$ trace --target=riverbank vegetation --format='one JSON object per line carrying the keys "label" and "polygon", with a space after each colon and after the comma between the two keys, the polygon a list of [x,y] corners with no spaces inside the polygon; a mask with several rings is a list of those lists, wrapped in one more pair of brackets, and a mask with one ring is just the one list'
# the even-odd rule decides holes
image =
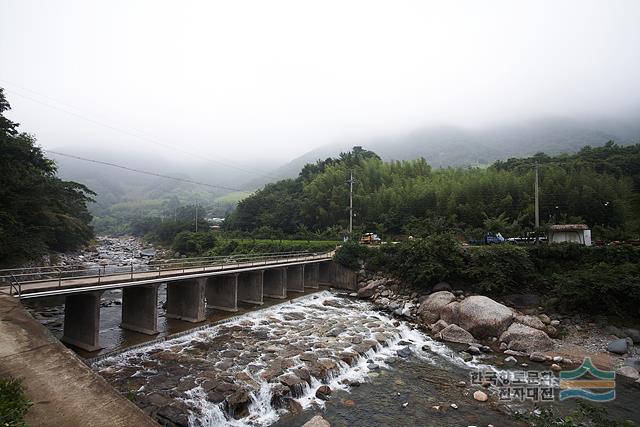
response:
{"label": "riverbank vegetation", "polygon": [[69,181],[64,181],[57,177],[55,163],[46,157],[42,149],[37,146],[34,136],[18,131],[18,124],[9,120],[2,114],[10,108],[0,87],[0,202],[0,266],[15,266],[26,261],[34,260],[53,250],[62,252],[79,248],[93,238],[93,231],[90,225],[92,217],[86,207],[94,193],[83,185]]}
{"label": "riverbank vegetation", "polygon": [[496,245],[480,247],[462,246],[452,235],[441,234],[391,245],[383,245],[377,248],[369,248],[353,243],[344,244],[335,256],[337,261],[350,268],[363,266],[368,269],[385,272],[422,291],[427,290],[440,281],[446,281],[468,287],[479,293],[493,297],[529,293],[544,296],[543,302],[559,311],[578,312],[594,315],[601,314],[611,314],[622,317],[640,318],[640,249],[629,245],[594,247],[587,247],[574,244],[542,245],[524,247],[507,245]]}
{"label": "riverbank vegetation", "polygon": [[356,234],[365,231],[375,231],[387,238],[411,235],[417,237],[450,231],[468,238],[478,238],[488,231],[500,232],[506,236],[518,236],[534,229],[534,192],[535,166],[538,165],[540,181],[540,217],[543,224],[584,222],[591,227],[595,238],[612,239],[636,238],[640,237],[640,220],[636,214],[640,209],[640,145],[622,146],[610,142],[598,148],[586,147],[576,153],[552,157],[541,153],[531,157],[496,162],[488,168],[460,168],[432,169],[426,159],[384,162],[374,153],[356,146],[351,152],[306,165],[296,179],[283,180],[266,186],[241,202],[225,223],[225,229],[249,232],[264,229],[286,234],[295,233],[301,226],[313,233],[345,232],[348,224],[349,174],[353,171]]}
{"label": "riverbank vegetation", "polygon": [[0,378],[0,426],[7,427],[26,427],[27,425],[24,420],[24,416],[32,403],[25,395],[21,382],[16,379]]}

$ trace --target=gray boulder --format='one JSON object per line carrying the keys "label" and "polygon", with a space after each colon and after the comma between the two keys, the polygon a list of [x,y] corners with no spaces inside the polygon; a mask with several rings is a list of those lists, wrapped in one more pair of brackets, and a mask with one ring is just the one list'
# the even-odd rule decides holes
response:
{"label": "gray boulder", "polygon": [[535,316],[527,315],[523,315],[519,316],[516,316],[515,321],[530,327],[541,330],[544,330],[546,325],[542,320]]}
{"label": "gray boulder", "polygon": [[607,347],[607,351],[617,354],[625,354],[629,351],[630,345],[629,341],[632,339],[621,338],[610,342]]}
{"label": "gray boulder", "polygon": [[636,380],[640,379],[640,374],[637,369],[634,368],[630,366],[621,366],[616,372],[617,374]]}
{"label": "gray boulder", "polygon": [[640,331],[636,329],[629,328],[625,328],[623,331],[627,337],[631,338],[635,345],[636,344],[640,344]]}
{"label": "gray boulder", "polygon": [[484,338],[492,336],[498,336],[506,330],[513,321],[513,312],[507,307],[485,296],[469,296],[459,303],[458,310],[458,318],[460,327],[468,331],[475,336],[479,338]]}
{"label": "gray boulder", "polygon": [[424,324],[432,324],[439,320],[442,308],[451,302],[455,300],[455,296],[451,292],[445,291],[441,291],[430,294],[428,298],[421,304],[417,312],[418,315]]}
{"label": "gray boulder", "polygon": [[359,289],[357,292],[357,296],[360,298],[370,298],[375,292],[377,288],[381,285],[381,281],[379,280],[374,280],[368,284],[364,287]]}
{"label": "gray boulder", "polygon": [[330,423],[323,418],[323,417],[319,415],[315,415],[314,417],[309,420],[309,421],[302,425],[302,427],[330,427]]}
{"label": "gray boulder", "polygon": [[445,321],[442,319],[441,319],[431,326],[431,331],[435,334],[437,334],[450,325]]}
{"label": "gray boulder", "polygon": [[509,349],[528,353],[551,350],[554,346],[553,342],[545,332],[519,323],[513,323],[500,337],[500,341],[507,343]]}
{"label": "gray boulder", "polygon": [[459,302],[455,301],[444,306],[440,312],[440,319],[443,320],[449,324],[458,324],[459,318]]}
{"label": "gray boulder", "polygon": [[440,332],[440,338],[444,341],[457,343],[470,344],[476,341],[475,340],[472,334],[458,326],[454,324],[448,326]]}

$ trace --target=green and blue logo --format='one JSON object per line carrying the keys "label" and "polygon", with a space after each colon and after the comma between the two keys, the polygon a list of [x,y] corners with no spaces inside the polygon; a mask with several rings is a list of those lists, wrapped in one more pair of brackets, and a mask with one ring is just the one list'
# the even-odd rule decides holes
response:
{"label": "green and blue logo", "polygon": [[614,400],[616,395],[615,386],[615,372],[600,370],[594,366],[590,358],[586,357],[580,367],[571,371],[564,371],[560,372],[560,377],[559,388],[560,386],[559,399],[563,400],[571,398],[580,398],[592,401],[601,402],[605,402]]}

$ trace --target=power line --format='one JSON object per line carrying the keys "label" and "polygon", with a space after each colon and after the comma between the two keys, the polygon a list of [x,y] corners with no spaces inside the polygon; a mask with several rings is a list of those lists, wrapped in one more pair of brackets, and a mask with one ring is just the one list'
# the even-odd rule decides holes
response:
{"label": "power line", "polygon": [[128,167],[108,162],[72,155],[50,150],[42,150],[44,151],[56,155],[89,162],[104,165],[121,169],[137,173],[158,177],[177,181],[219,189],[240,192],[248,194],[252,194],[251,192],[234,188],[210,184],[192,180],[175,177]]}
{"label": "power line", "polygon": [[[201,154],[181,149],[172,145],[161,142],[144,135],[134,133],[118,127],[105,123],[82,114],[41,101],[30,96],[19,93],[14,90],[5,88],[6,91],[23,98],[47,107],[76,117],[89,122],[109,129],[113,131],[151,143],[168,149],[212,162],[225,167],[235,169],[253,175],[279,180],[280,178],[263,173],[256,173],[256,170],[250,170],[231,164],[219,161]],[[64,105],[77,110],[79,109],[70,105],[53,99],[47,96],[26,88],[21,89],[34,93],[39,96],[50,99],[59,104]],[[6,84],[8,82],[2,79]]]}

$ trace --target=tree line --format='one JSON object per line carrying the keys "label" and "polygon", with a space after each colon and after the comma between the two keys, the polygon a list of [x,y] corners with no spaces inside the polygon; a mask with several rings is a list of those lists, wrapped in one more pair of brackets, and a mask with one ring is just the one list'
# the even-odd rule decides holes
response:
{"label": "tree line", "polygon": [[516,235],[534,229],[534,182],[536,164],[539,169],[540,195],[540,217],[543,224],[584,222],[593,228],[596,237],[613,239],[637,238],[640,228],[638,191],[640,187],[640,144],[624,146],[609,142],[601,147],[585,147],[577,153],[552,157],[542,153],[526,158],[516,158],[496,162],[488,168],[477,167],[433,169],[425,159],[384,162],[373,152],[355,146],[352,151],[305,166],[296,179],[288,179],[269,184],[241,202],[224,224],[227,230],[293,233],[302,228],[318,233],[345,234],[348,225],[349,173],[354,175],[354,220],[358,232],[375,231],[388,237],[407,235],[422,236],[443,232],[453,232],[470,237],[478,237],[488,231],[501,232],[506,235]]}

